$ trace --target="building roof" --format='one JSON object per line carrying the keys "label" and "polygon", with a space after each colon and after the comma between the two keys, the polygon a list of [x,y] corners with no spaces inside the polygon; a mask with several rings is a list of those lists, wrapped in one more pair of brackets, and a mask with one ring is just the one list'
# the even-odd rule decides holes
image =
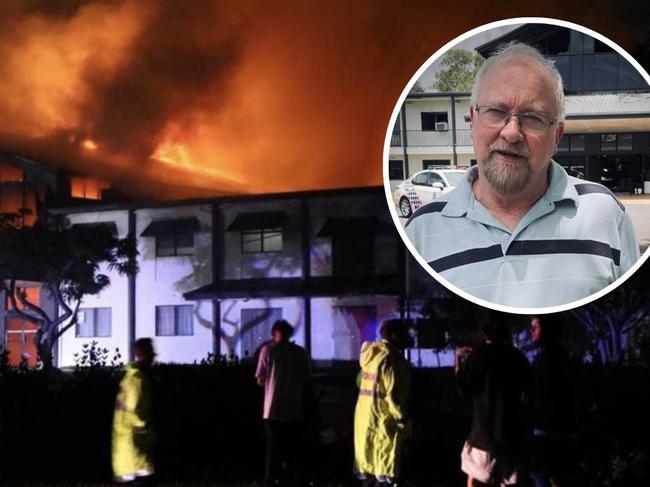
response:
{"label": "building roof", "polygon": [[347,276],[343,277],[329,276],[311,277],[307,279],[299,278],[262,278],[219,280],[207,285],[183,294],[185,300],[254,298],[293,297],[309,296],[314,297],[339,297],[369,295],[399,296],[402,288],[402,283],[398,274],[377,276]]}
{"label": "building roof", "polygon": [[566,114],[567,118],[585,118],[608,117],[624,118],[629,117],[650,117],[650,93],[636,93],[623,92],[619,93],[604,93],[577,95],[570,95],[566,96]]}
{"label": "building roof", "polygon": [[555,25],[534,23],[528,23],[520,26],[510,31],[475,48],[478,53],[485,58],[489,57],[500,45],[512,41],[520,41],[529,43],[550,35],[564,28],[564,27]]}
{"label": "building roof", "polygon": [[456,98],[465,98],[471,96],[471,92],[423,92],[419,93],[408,93],[406,100],[417,99],[447,98],[455,97]]}
{"label": "building roof", "polygon": [[331,197],[350,195],[379,195],[384,193],[384,186],[366,186],[346,188],[324,189],[279,193],[251,194],[232,195],[190,199],[161,201],[111,203],[88,201],[79,206],[64,206],[51,208],[47,211],[52,214],[66,214],[105,211],[146,209],[197,205],[217,203],[235,203],[274,200]]}

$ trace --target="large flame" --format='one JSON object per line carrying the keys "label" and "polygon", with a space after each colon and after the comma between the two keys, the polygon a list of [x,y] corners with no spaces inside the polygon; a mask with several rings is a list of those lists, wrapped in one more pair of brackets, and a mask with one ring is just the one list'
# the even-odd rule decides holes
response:
{"label": "large flame", "polygon": [[[500,4],[501,14],[492,7],[473,6],[468,17],[468,1],[450,1],[405,4],[369,1],[329,4],[302,2],[276,3],[155,0],[28,0],[0,2],[0,149],[15,150],[42,161],[70,167],[98,178],[137,181],[137,190],[159,183],[182,185],[213,192],[266,192],[381,184],[381,157],[387,121],[404,84],[427,57],[451,38],[475,26],[500,17],[527,14],[525,5],[513,0]],[[580,0],[569,12],[564,2],[550,1],[538,7],[538,15],[571,17],[580,13],[579,21],[629,46],[642,40],[631,36],[645,29],[628,28],[643,16],[631,17],[624,22],[615,5],[583,10],[588,2]],[[159,196],[178,197],[193,193],[173,190]]]}

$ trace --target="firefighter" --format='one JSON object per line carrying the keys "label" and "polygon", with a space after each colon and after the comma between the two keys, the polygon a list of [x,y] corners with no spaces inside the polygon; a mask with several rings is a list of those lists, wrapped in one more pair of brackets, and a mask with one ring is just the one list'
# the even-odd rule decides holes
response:
{"label": "firefighter", "polygon": [[401,456],[405,441],[410,433],[407,410],[410,393],[410,365],[403,355],[402,350],[409,346],[410,337],[405,322],[398,320],[386,320],[380,328],[381,342],[363,342],[360,357],[361,373],[360,388],[355,413],[355,466],[358,476],[369,485],[374,481],[379,485],[392,483],[399,477]]}
{"label": "firefighter", "polygon": [[140,338],[134,344],[134,350],[135,362],[127,365],[125,374],[121,381],[116,399],[113,423],[112,450],[112,461],[115,480],[122,483],[131,482],[144,477],[150,477],[154,472],[152,457],[153,433],[151,422],[152,390],[152,381],[150,375],[150,369],[156,355],[151,338]]}

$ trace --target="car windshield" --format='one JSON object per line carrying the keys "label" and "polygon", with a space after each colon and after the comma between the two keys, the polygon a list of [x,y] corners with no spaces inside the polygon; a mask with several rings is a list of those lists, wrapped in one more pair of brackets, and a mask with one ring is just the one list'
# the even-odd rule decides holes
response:
{"label": "car windshield", "polygon": [[447,172],[443,174],[446,177],[450,184],[450,186],[454,187],[458,185],[461,181],[465,174],[464,172]]}

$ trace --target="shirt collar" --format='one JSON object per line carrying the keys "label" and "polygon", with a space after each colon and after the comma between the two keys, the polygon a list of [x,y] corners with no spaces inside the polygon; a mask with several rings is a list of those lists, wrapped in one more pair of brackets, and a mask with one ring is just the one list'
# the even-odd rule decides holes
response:
{"label": "shirt collar", "polygon": [[[460,217],[465,215],[468,211],[472,203],[474,196],[472,189],[472,183],[478,178],[478,166],[475,165],[466,171],[465,176],[454,190],[449,193],[447,204],[442,212],[443,216],[454,217]],[[571,200],[577,208],[580,200],[579,199],[575,186],[571,184],[565,170],[552,159],[549,168],[549,186],[544,196],[555,203],[565,200]]]}

